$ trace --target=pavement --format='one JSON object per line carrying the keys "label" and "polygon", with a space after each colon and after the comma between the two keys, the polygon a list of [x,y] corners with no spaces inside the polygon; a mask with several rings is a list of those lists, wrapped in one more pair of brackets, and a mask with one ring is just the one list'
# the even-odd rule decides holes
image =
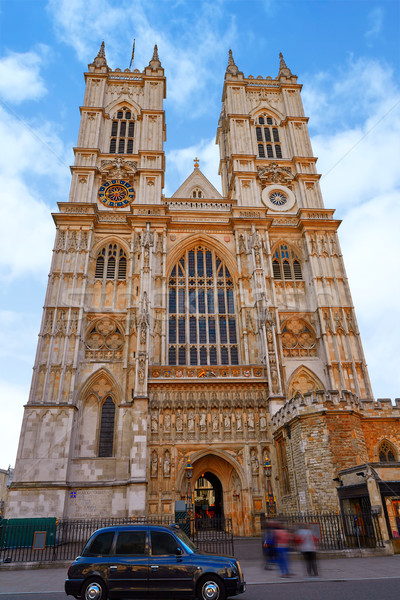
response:
{"label": "pavement", "polygon": [[[400,555],[373,555],[362,557],[353,557],[339,553],[334,556],[320,553],[318,558],[319,580],[330,581],[342,581],[395,578],[400,580]],[[29,592],[36,592],[47,593],[63,591],[66,574],[69,563],[62,567],[45,565],[40,566],[23,564],[5,565],[0,565],[0,600],[2,595],[12,594],[18,597],[18,593]],[[301,555],[296,553],[292,554],[290,570],[292,574],[289,578],[281,578],[277,566],[269,570],[264,570],[264,563],[261,553],[261,544],[260,539],[247,539],[235,540],[235,555],[240,561],[247,585],[283,584],[310,581],[305,572],[305,566]]]}

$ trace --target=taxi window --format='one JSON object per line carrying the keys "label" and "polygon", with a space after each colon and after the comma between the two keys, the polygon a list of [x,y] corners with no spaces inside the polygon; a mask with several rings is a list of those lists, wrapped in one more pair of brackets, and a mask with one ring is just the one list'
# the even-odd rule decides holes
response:
{"label": "taxi window", "polygon": [[84,551],[84,556],[96,556],[109,555],[114,536],[114,531],[108,531],[99,534],[93,539]]}
{"label": "taxi window", "polygon": [[146,537],[146,531],[144,530],[138,531],[123,531],[119,532],[116,545],[116,555],[145,555]]}
{"label": "taxi window", "polygon": [[176,555],[176,551],[178,546],[177,540],[170,534],[166,532],[155,531],[151,531],[151,541],[152,555]]}

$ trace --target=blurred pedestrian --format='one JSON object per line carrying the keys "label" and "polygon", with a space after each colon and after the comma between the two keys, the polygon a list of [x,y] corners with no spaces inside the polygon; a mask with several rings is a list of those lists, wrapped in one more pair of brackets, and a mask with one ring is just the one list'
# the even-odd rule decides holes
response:
{"label": "blurred pedestrian", "polygon": [[317,543],[317,539],[314,535],[311,528],[309,524],[304,524],[297,532],[297,541],[299,549],[302,554],[305,561],[307,573],[310,576],[318,576],[317,562],[316,557]]}
{"label": "blurred pedestrian", "polygon": [[277,523],[275,531],[275,539],[277,554],[278,563],[281,573],[280,577],[290,577],[289,566],[289,552],[291,544],[291,536],[287,528],[284,527],[282,523]]}
{"label": "blurred pedestrian", "polygon": [[275,530],[275,526],[273,521],[267,521],[263,537],[263,553],[265,560],[265,569],[267,570],[271,568],[276,562],[277,558],[276,553]]}

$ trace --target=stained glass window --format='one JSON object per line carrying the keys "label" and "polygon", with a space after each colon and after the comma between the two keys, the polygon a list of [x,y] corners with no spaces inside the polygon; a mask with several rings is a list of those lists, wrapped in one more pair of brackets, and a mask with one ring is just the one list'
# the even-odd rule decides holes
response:
{"label": "stained glass window", "polygon": [[112,122],[111,127],[111,135],[109,153],[116,153],[117,147],[119,154],[133,154],[133,144],[135,125],[135,121],[133,120],[131,111],[124,107],[122,110],[118,111],[116,116]]}
{"label": "stained glass window", "polygon": [[171,271],[168,283],[168,307],[169,313],[168,328],[168,360],[170,365],[195,365],[238,364],[239,358],[237,339],[237,318],[235,314],[234,284],[229,271],[215,252],[201,246],[187,250]]}
{"label": "stained glass window", "polygon": [[288,280],[302,280],[302,271],[300,262],[295,252],[291,249],[289,245],[285,243],[281,243],[273,252],[272,256],[273,278],[279,280],[283,279]]}

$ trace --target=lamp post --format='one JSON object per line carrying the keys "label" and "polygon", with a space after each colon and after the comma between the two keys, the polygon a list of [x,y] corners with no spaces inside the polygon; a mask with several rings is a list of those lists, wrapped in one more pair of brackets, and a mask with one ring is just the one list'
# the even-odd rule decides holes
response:
{"label": "lamp post", "polygon": [[276,516],[276,505],[275,496],[273,492],[271,481],[272,468],[270,460],[266,454],[263,467],[265,472],[267,482],[266,501],[266,517],[272,517]]}
{"label": "lamp post", "polygon": [[188,457],[187,462],[185,469],[187,482],[186,505],[186,509],[189,517],[190,516],[191,516],[193,508],[192,492],[191,487],[191,480],[193,473],[193,466],[192,468],[190,457]]}

